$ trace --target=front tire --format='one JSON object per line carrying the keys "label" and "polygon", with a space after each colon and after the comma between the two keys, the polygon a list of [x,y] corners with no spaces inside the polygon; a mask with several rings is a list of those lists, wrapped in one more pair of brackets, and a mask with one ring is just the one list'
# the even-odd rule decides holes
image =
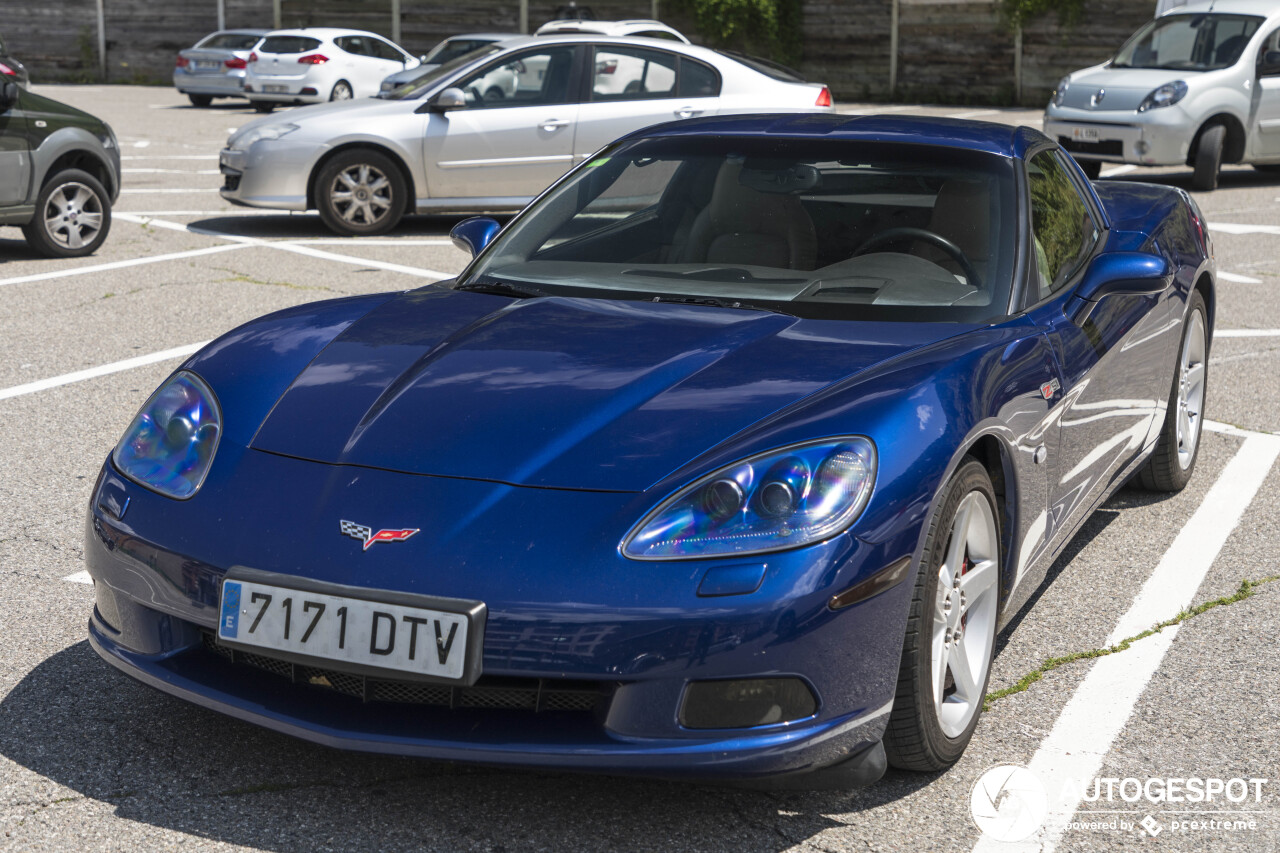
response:
{"label": "front tire", "polygon": [[1144,488],[1152,491],[1175,492],[1183,489],[1193,474],[1200,444],[1207,387],[1208,341],[1207,310],[1200,292],[1194,290],[1183,335],[1164,422],[1156,448],[1139,473],[1139,481]]}
{"label": "front tire", "polygon": [[111,225],[111,210],[109,196],[102,184],[89,173],[76,169],[66,169],[46,180],[36,199],[34,218],[22,230],[29,245],[45,257],[79,257],[93,253],[106,239]]}
{"label": "front tire", "polygon": [[961,757],[977,725],[989,678],[998,613],[1001,566],[998,514],[992,481],[981,463],[969,457],[948,482],[945,496],[931,520],[910,609],[896,694],[884,741],[889,763],[904,770],[937,771],[950,767]]}
{"label": "front tire", "polygon": [[1204,131],[1200,138],[1194,163],[1194,170],[1191,185],[1194,191],[1210,191],[1215,189],[1218,185],[1226,128],[1222,125],[1216,125]]}
{"label": "front tire", "polygon": [[324,165],[317,179],[315,192],[321,218],[330,229],[344,236],[365,236],[386,233],[399,222],[407,202],[407,184],[398,166],[388,157],[376,151],[365,149],[352,149],[338,154]]}

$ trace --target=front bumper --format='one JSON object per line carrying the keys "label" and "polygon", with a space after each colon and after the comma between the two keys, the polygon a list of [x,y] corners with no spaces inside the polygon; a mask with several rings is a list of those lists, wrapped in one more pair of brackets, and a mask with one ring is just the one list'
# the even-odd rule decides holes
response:
{"label": "front bumper", "polygon": [[[494,764],[749,781],[822,770],[839,785],[874,781],[884,768],[880,746],[896,682],[910,586],[907,582],[836,613],[826,607],[831,595],[865,579],[900,553],[903,543],[872,547],[845,537],[808,549],[769,556],[759,588],[728,595],[704,595],[706,575],[725,561],[702,561],[658,566],[627,561],[615,552],[600,555],[593,536],[581,544],[557,542],[556,525],[537,522],[512,534],[514,542],[543,531],[522,553],[504,553],[485,530],[454,548],[443,547],[426,529],[408,542],[333,561],[338,524],[323,511],[324,547],[316,547],[300,500],[335,489],[329,466],[221,447],[248,457],[256,482],[290,484],[223,512],[199,504],[220,489],[213,476],[191,502],[170,501],[125,481],[107,463],[90,507],[85,559],[98,593],[89,639],[105,660],[144,683],[214,710],[312,741],[348,749]],[[454,595],[465,589],[488,605],[483,657],[484,678],[535,679],[547,684],[591,679],[608,692],[592,714],[367,701],[218,658],[203,636],[217,624],[219,584],[227,564],[253,562],[279,571],[285,564],[311,566],[308,577],[333,579],[332,568],[350,574],[357,558],[361,585]],[[818,697],[818,709],[810,718],[743,729],[687,729],[677,721],[682,695],[691,680],[772,677],[802,677]],[[478,505],[494,485],[446,480],[444,501],[431,500],[441,480],[365,471],[357,492],[396,495],[395,505],[418,507],[442,529],[450,526],[446,504]],[[635,518],[637,495],[533,491],[550,519],[576,518],[590,528],[608,517]],[[489,555],[482,571],[446,572],[448,564],[476,565],[472,553]],[[277,528],[280,507],[295,507],[292,533]],[[425,556],[432,569],[405,572]],[[218,527],[205,530],[210,510],[219,514]],[[557,553],[528,556],[560,545]]]}
{"label": "front bumper", "polygon": [[308,179],[316,163],[329,146],[293,144],[286,138],[256,142],[247,150],[222,149],[218,162],[225,181],[219,195],[233,204],[263,208],[302,211],[308,210]]}
{"label": "front bumper", "polygon": [[[1120,111],[1088,110],[1049,107],[1044,116],[1044,133],[1059,143],[1077,159],[1144,165],[1185,165],[1196,126],[1178,104],[1141,113],[1132,110]],[[1082,139],[1096,135],[1096,139]]]}

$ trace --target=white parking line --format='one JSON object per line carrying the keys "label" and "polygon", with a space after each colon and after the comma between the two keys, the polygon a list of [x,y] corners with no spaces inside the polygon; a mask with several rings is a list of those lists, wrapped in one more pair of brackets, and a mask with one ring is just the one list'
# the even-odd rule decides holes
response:
{"label": "white parking line", "polygon": [[170,349],[57,376],[0,390],[0,400],[29,394],[106,375],[192,354],[210,342],[205,341]]}
{"label": "white parking line", "polygon": [[122,168],[121,172],[125,174],[184,174],[207,175],[215,175],[220,174],[220,170],[216,169],[202,170],[151,168],[146,167],[138,168],[128,167],[130,168]]}
{"label": "white parking line", "polygon": [[87,571],[79,571],[62,579],[67,582],[92,585],[94,581]]}
{"label": "white parking line", "polygon": [[[1049,797],[1049,813],[1041,833],[1018,844],[995,841],[984,835],[972,849],[977,853],[1004,851],[1053,851],[1076,811],[1085,782],[1096,776],[1116,737],[1120,734],[1178,632],[1176,625],[1131,645],[1124,653],[1098,659],[1072,696],[1028,766],[1044,785]],[[1176,614],[1191,602],[1212,564],[1280,456],[1280,436],[1252,433],[1247,437],[1167,551],[1126,614],[1119,621],[1106,643],[1112,645]]]}
{"label": "white parking line", "polygon": [[249,210],[228,207],[220,210],[175,210],[153,211],[124,211],[114,210],[113,215],[117,218],[124,214],[152,219],[165,216],[211,216],[229,214],[233,214],[237,216],[297,216],[312,215],[294,211],[268,210],[263,209]]}
{"label": "white parking line", "polygon": [[172,188],[133,188],[119,190],[123,194],[185,194],[208,193],[214,193],[218,192],[218,188],[197,188],[193,189],[189,188],[180,189]]}
{"label": "white parking line", "polygon": [[154,154],[152,155],[122,155],[120,160],[124,161],[147,160],[212,160],[216,161],[220,158],[218,154],[204,155],[168,155]]}
{"label": "white parking line", "polygon": [[1217,275],[1220,280],[1228,282],[1251,284],[1258,284],[1262,283],[1260,279],[1253,278],[1223,271],[1219,271]]}
{"label": "white parking line", "polygon": [[944,117],[959,119],[970,119],[990,115],[998,114],[1001,111],[992,109],[980,110],[951,114]]}
{"label": "white parking line", "polygon": [[1255,234],[1280,234],[1280,226],[1268,225],[1240,224],[1216,222],[1211,221],[1207,224],[1210,230],[1234,235]]}
{"label": "white parking line", "polygon": [[[187,251],[132,259],[22,276],[6,279],[0,279],[0,286],[17,284],[96,273],[140,265],[188,258],[242,248],[247,244],[238,244],[231,245],[222,245]],[[117,219],[123,218],[117,214]]]}
{"label": "white parking line", "polygon": [[1274,337],[1280,336],[1280,329],[1263,329],[1259,330],[1247,329],[1241,330],[1215,330],[1213,334],[1213,338],[1251,338]]}
{"label": "white parking line", "polygon": [[1102,170],[1099,175],[1100,178],[1105,178],[1117,176],[1137,170],[1137,165],[1127,164]]}

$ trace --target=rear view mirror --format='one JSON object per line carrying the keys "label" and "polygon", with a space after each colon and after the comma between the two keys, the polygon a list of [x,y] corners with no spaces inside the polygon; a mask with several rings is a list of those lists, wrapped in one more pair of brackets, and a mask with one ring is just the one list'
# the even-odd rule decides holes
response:
{"label": "rear view mirror", "polygon": [[1081,325],[1088,317],[1097,303],[1106,297],[1120,295],[1153,295],[1161,293],[1171,283],[1173,272],[1163,257],[1140,252],[1114,252],[1103,254],[1095,258],[1088,268],[1076,291],[1072,315],[1072,320]]}
{"label": "rear view mirror", "polygon": [[12,81],[5,81],[0,86],[0,113],[8,112],[18,102],[20,95],[20,90],[16,82]]}
{"label": "rear view mirror", "polygon": [[450,233],[451,240],[456,247],[471,254],[472,258],[476,257],[493,239],[501,228],[500,224],[496,220],[486,217],[474,217],[465,220],[454,226]]}
{"label": "rear view mirror", "polygon": [[454,87],[448,87],[441,92],[430,102],[430,107],[433,112],[445,112],[465,108],[467,104],[466,95],[461,89]]}

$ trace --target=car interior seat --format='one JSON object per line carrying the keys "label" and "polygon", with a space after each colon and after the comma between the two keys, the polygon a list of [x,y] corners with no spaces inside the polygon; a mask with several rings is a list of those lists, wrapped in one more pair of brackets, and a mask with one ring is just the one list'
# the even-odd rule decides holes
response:
{"label": "car interior seat", "polygon": [[673,262],[748,264],[800,270],[813,270],[817,253],[817,237],[812,221],[799,198],[791,193],[765,193],[743,185],[740,180],[743,165],[741,161],[729,161],[720,166],[708,205],[694,218],[688,237]]}
{"label": "car interior seat", "polygon": [[[991,248],[991,221],[992,215],[989,186],[980,181],[953,179],[943,183],[935,200],[928,229],[955,244],[966,256],[979,276],[985,279],[988,271]],[[913,254],[931,261],[954,273],[963,274],[962,268],[951,255],[935,245],[924,241],[916,241],[911,250]]]}

